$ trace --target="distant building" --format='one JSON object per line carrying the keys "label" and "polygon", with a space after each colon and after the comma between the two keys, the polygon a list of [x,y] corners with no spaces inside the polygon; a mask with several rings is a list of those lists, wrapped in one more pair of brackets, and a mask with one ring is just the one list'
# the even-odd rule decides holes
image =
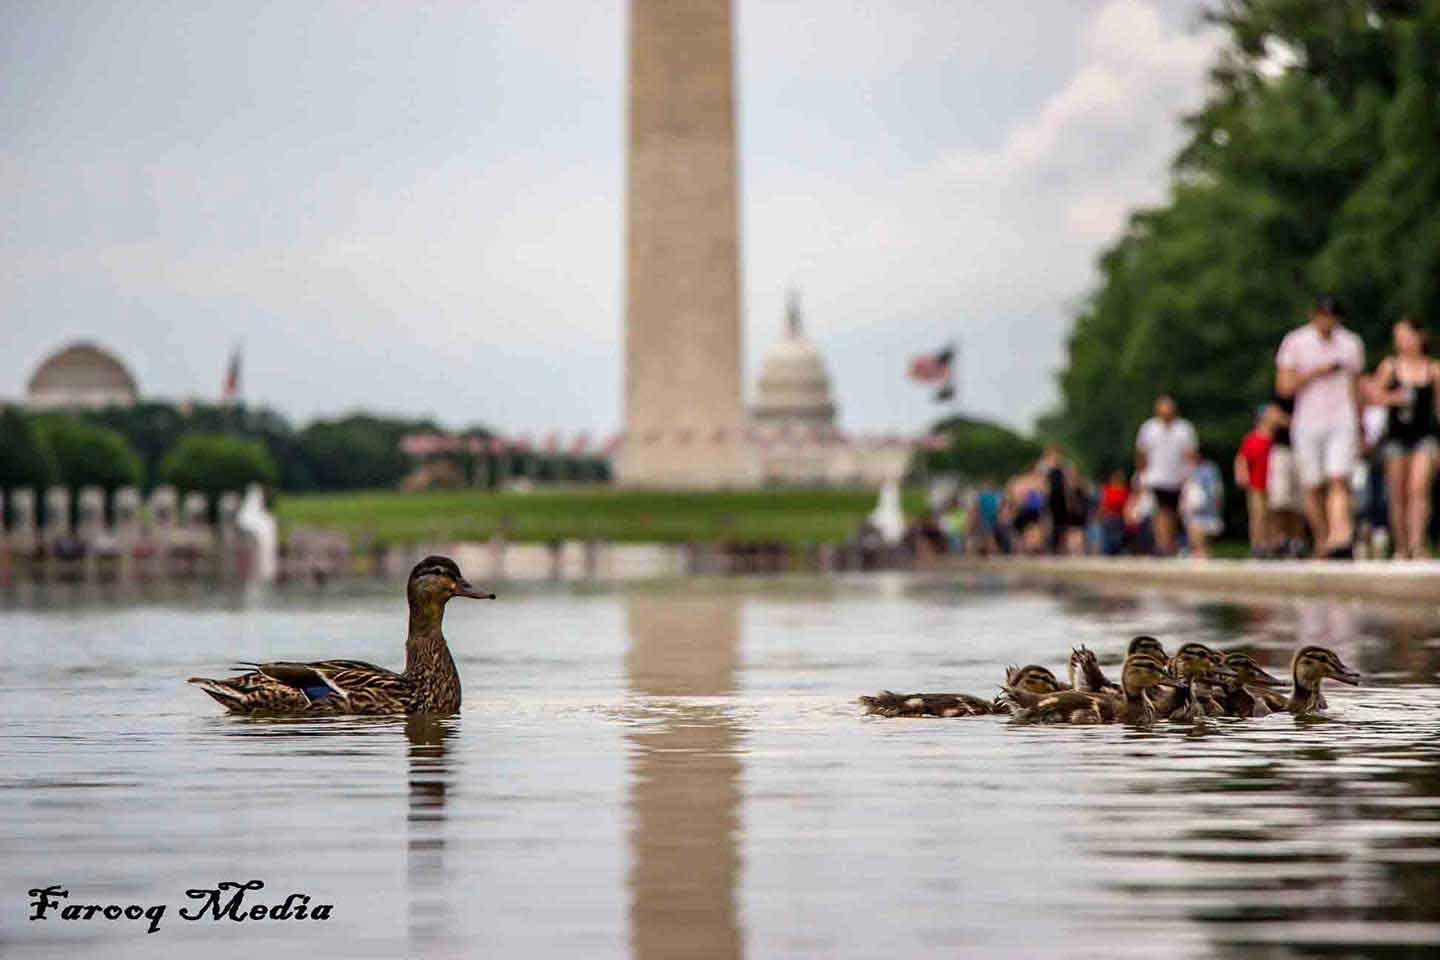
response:
{"label": "distant building", "polygon": [[65,346],[42,361],[28,381],[24,402],[27,407],[34,409],[102,408],[112,406],[131,406],[139,400],[139,390],[135,378],[118,358],[98,345],[87,342],[77,342]]}
{"label": "distant building", "polygon": [[764,357],[751,412],[750,440],[760,483],[771,486],[878,486],[891,479],[899,479],[918,440],[897,435],[859,438],[846,435],[837,427],[837,409],[824,359],[817,345],[805,336],[798,295],[792,293],[787,303],[785,332]]}
{"label": "distant building", "polygon": [[792,427],[798,429],[833,428],[836,421],[836,406],[831,397],[831,383],[823,358],[815,344],[805,337],[798,296],[792,292],[787,303],[786,334],[772,346],[764,359],[751,419],[759,427]]}

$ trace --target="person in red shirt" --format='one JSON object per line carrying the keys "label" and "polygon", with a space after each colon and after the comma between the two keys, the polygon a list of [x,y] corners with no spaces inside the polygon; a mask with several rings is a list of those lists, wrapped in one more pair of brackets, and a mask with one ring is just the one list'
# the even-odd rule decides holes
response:
{"label": "person in red shirt", "polygon": [[1267,406],[1258,413],[1255,427],[1244,438],[1235,459],[1234,472],[1237,485],[1246,491],[1249,525],[1249,537],[1252,555],[1265,556],[1271,551],[1271,536],[1267,498],[1268,469],[1276,422],[1276,412],[1274,406]]}
{"label": "person in red shirt", "polygon": [[1114,471],[1102,489],[1097,513],[1102,533],[1102,549],[1105,555],[1115,555],[1120,553],[1123,547],[1125,530],[1125,510],[1130,494],[1124,471]]}

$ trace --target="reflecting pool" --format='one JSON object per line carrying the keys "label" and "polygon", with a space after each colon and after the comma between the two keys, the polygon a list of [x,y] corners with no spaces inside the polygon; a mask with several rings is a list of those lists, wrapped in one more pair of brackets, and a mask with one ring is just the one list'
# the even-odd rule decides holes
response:
{"label": "reflecting pool", "polygon": [[[250,721],[227,717],[185,677],[222,673],[233,660],[343,656],[399,667],[406,619],[400,590],[337,584],[317,592],[230,594],[192,585],[139,595],[49,586],[0,595],[0,942],[5,957],[206,955],[648,957],[1106,956],[1435,956],[1440,941],[1440,607],[1380,608],[1332,600],[1222,602],[1167,593],[1008,586],[985,579],[879,575],[668,582],[622,588],[513,586],[495,604],[453,604],[445,626],[465,683],[464,713],[448,720]],[[1297,644],[1326,643],[1366,676],[1362,688],[1328,687],[1330,719],[1217,720],[1149,729],[1023,727],[1000,718],[904,720],[860,717],[853,698],[883,688],[993,693],[1004,663],[1038,661],[1060,670],[1072,644],[1085,643],[1114,665],[1133,633],[1246,650],[1282,675]],[[244,902],[277,905],[293,892],[334,907],[329,920],[183,920],[219,882],[264,881]],[[31,888],[64,886],[72,904],[167,905],[156,934],[143,919],[29,920]]]}

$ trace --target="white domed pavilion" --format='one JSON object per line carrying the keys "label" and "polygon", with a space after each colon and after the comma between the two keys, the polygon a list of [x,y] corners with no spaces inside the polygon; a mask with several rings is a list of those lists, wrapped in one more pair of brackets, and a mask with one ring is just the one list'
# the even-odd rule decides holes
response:
{"label": "white domed pavilion", "polygon": [[28,381],[25,400],[27,406],[34,409],[94,408],[132,405],[137,402],[139,393],[136,381],[124,364],[110,352],[93,343],[77,342],[65,346],[42,361]]}

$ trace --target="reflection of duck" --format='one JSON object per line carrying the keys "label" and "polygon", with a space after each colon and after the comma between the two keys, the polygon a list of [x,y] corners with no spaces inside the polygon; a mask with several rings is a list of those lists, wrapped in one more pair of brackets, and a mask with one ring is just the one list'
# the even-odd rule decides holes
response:
{"label": "reflection of duck", "polygon": [[448,722],[430,715],[416,714],[405,718],[405,735],[408,745],[408,793],[406,867],[409,892],[409,934],[414,941],[434,941],[446,935],[451,922],[451,906],[446,885],[446,808],[448,787],[455,779],[454,761],[447,757],[447,740],[453,735]]}
{"label": "reflection of duck", "polygon": [[255,669],[224,679],[193,678],[189,679],[232,713],[298,714],[319,715],[344,714],[455,713],[461,706],[461,681],[441,628],[446,603],[454,596],[493,600],[493,594],[477,591],[461,574],[457,565],[447,557],[431,556],[421,561],[411,572],[406,588],[410,608],[405,670],[399,674],[359,660],[334,660],[251,664]]}
{"label": "reflection of duck", "polygon": [[[876,696],[861,696],[858,702],[865,708],[864,713],[887,717],[966,717],[1008,712],[1008,705],[998,700],[988,700],[977,696],[960,693],[932,693],[898,694],[891,691],[882,691]],[[1032,664],[1024,667],[1011,667],[1007,669],[1006,684],[1036,694],[1054,693],[1064,689],[1051,671],[1042,666]]]}
{"label": "reflection of duck", "polygon": [[1127,657],[1121,673],[1122,696],[1099,692],[1065,691],[1044,696],[1037,696],[1007,685],[1006,694],[1015,704],[1011,711],[1013,718],[1021,722],[1088,724],[1120,722],[1138,724],[1151,724],[1157,715],[1145,691],[1169,679],[1164,664],[1150,656],[1141,654]]}
{"label": "reflection of duck", "polygon": [[1290,713],[1298,715],[1312,713],[1326,708],[1327,704],[1321,692],[1322,683],[1327,677],[1352,686],[1360,684],[1360,673],[1347,667],[1333,651],[1321,646],[1306,646],[1297,651],[1292,661],[1292,694],[1285,707]]}

